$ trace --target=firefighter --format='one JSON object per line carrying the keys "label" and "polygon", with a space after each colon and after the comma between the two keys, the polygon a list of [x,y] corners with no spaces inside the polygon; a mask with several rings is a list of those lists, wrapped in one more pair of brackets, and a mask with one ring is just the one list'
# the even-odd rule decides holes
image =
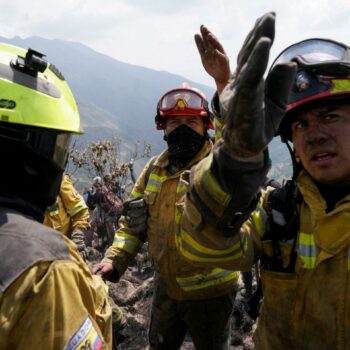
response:
{"label": "firefighter", "polygon": [[93,196],[93,202],[95,206],[92,216],[91,225],[92,231],[96,231],[100,237],[98,246],[104,250],[110,246],[113,242],[116,229],[118,226],[118,221],[121,214],[122,206],[122,201],[110,188],[107,183],[103,184],[101,177],[97,176],[93,179],[93,187],[95,188],[95,192]]}
{"label": "firefighter", "polygon": [[[132,192],[132,201],[127,204],[134,210],[128,210],[128,216],[123,216],[119,222],[120,226],[116,233],[112,247],[108,249],[102,262],[94,267],[94,271],[109,280],[116,281],[120,278],[145,241],[148,240],[150,257],[155,269],[155,289],[149,333],[150,349],[179,349],[188,330],[197,349],[228,349],[231,315],[236,291],[238,272],[222,269],[217,266],[198,268],[184,259],[176,248],[178,222],[177,207],[183,205],[187,193],[190,169],[211,152],[212,145],[207,132],[212,126],[207,100],[202,92],[185,84],[169,91],[160,98],[157,109],[156,124],[158,130],[163,130],[168,147],[164,152],[149,161],[138,179]],[[145,206],[147,204],[148,220],[144,226],[137,221],[146,211]]]}
{"label": "firefighter", "polygon": [[[191,169],[190,190],[178,212],[179,232],[176,243],[181,255],[197,266],[211,266],[248,271],[257,259],[261,259],[261,281],[264,296],[254,336],[255,349],[348,349],[350,345],[350,310],[349,306],[350,226],[350,48],[342,43],[325,39],[309,39],[290,46],[278,56],[264,81],[264,76],[275,31],[275,13],[268,13],[257,20],[253,29],[248,35],[238,56],[236,72],[219,96],[223,128],[223,138],[215,144],[212,154]],[[279,189],[268,188],[260,192],[268,167],[268,144],[274,135],[279,135],[289,148],[293,161],[294,172],[291,180]]]}
{"label": "firefighter", "polygon": [[68,175],[64,175],[61,183],[60,190],[55,203],[47,208],[44,218],[44,224],[60,232],[72,240],[75,244],[80,254],[85,261],[86,261],[88,253],[85,242],[85,233],[90,227],[90,219],[89,210],[83,198],[76,190],[69,176]]}
{"label": "firefighter", "polygon": [[110,349],[112,341],[111,336],[111,311],[106,294],[106,284],[97,276],[92,276],[88,268],[79,255],[75,245],[62,234],[42,224],[45,209],[54,203],[59,190],[68,155],[69,142],[72,135],[81,133],[78,109],[72,94],[61,73],[44,59],[44,55],[34,50],[25,50],[6,44],[0,44],[0,151],[2,163],[6,170],[0,172],[1,185],[0,190],[0,253],[2,260],[0,271],[0,348],[4,350],[17,349]]}

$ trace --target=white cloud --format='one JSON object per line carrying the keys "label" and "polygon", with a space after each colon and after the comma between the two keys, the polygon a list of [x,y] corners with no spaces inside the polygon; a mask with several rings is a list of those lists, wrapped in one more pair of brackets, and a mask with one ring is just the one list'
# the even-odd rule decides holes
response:
{"label": "white cloud", "polygon": [[310,37],[330,37],[350,44],[349,32],[350,2],[346,0],[300,0],[296,1],[270,0],[248,0],[244,2],[240,0],[85,0],[64,0],[60,1],[34,0],[14,0],[10,1],[0,0],[0,35],[10,37],[17,35],[24,37],[35,35],[50,38],[59,38],[65,40],[78,41],[104,53],[126,62],[183,75],[192,80],[213,85],[201,66],[193,38],[194,33],[198,32],[200,24],[204,23],[219,37],[231,59],[231,64],[234,69],[235,58],[245,37],[257,18],[267,11],[277,12],[276,37],[272,53],[272,57],[291,43]]}

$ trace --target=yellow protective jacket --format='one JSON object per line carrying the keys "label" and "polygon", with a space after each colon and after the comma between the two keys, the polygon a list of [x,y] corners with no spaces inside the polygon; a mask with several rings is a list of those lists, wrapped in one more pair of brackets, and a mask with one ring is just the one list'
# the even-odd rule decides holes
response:
{"label": "yellow protective jacket", "polygon": [[75,189],[71,180],[68,175],[64,175],[61,184],[60,190],[55,203],[47,209],[44,219],[44,224],[64,234],[69,236],[76,227],[84,230],[90,227],[89,221],[90,219],[88,208],[82,196]]}
{"label": "yellow protective jacket", "polygon": [[86,264],[82,261],[73,243],[61,234],[15,211],[4,208],[0,208],[1,223],[0,228],[0,254],[2,261],[0,268],[0,350],[27,349],[111,349],[112,345],[111,332],[111,310],[108,300],[108,292],[106,286],[100,277],[91,275]]}
{"label": "yellow protective jacket", "polygon": [[[309,176],[303,170],[296,181],[303,198],[298,207],[300,226],[297,235],[295,272],[290,273],[261,270],[261,276],[264,298],[254,337],[255,349],[273,350],[282,349],[296,349],[323,350],[334,349],[341,350],[350,349],[350,194],[343,198],[331,212],[326,213],[326,204],[317,187]],[[257,208],[243,225],[237,235],[223,237],[213,224],[209,225],[202,211],[197,210],[199,197],[202,204],[220,221],[232,201],[241,200],[223,190],[213,174],[211,168],[212,156],[205,159],[192,169],[191,184],[196,193],[197,199],[192,194],[187,196],[179,219],[181,227],[177,242],[177,246],[183,256],[196,265],[210,268],[218,265],[222,268],[247,271],[257,259],[272,256],[272,243],[264,238],[269,229],[270,219],[266,211],[269,189],[263,192]],[[287,266],[292,246],[288,243],[281,243],[283,266]],[[199,252],[206,249],[208,255],[204,256]]]}
{"label": "yellow protective jacket", "polygon": [[202,149],[188,166],[188,168],[173,175],[169,174],[166,168],[168,164],[168,150],[158,156],[153,164],[153,169],[149,175],[148,181],[146,181],[147,173],[150,161],[146,166],[138,179],[132,192],[133,199],[143,197],[146,202],[149,216],[148,221],[148,229],[146,233],[138,234],[133,233],[124,217],[119,220],[119,228],[116,233],[113,245],[106,252],[104,261],[112,262],[120,275],[124,272],[130,262],[137,253],[145,240],[148,239],[150,257],[155,269],[159,274],[166,286],[168,295],[172,298],[178,300],[210,298],[227,294],[234,290],[237,285],[237,272],[220,268],[214,264],[210,268],[196,267],[179,253],[176,244],[179,233],[179,208],[182,208],[189,188],[189,169],[207,155],[212,147],[212,143],[207,141]]}

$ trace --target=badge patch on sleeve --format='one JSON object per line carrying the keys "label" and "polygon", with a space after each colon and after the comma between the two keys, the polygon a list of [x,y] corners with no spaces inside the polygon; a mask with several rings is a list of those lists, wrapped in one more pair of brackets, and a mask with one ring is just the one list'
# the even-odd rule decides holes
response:
{"label": "badge patch on sleeve", "polygon": [[90,317],[87,317],[81,325],[70,339],[64,349],[65,350],[100,350],[104,344],[101,338],[98,334],[94,327]]}

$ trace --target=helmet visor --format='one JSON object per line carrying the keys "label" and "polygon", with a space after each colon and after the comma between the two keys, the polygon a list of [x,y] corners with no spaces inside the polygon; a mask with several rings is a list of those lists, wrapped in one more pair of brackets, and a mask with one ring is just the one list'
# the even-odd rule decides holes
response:
{"label": "helmet visor", "polygon": [[296,61],[303,66],[327,63],[328,62],[339,62],[348,61],[348,47],[340,43],[331,40],[319,39],[309,39],[293,45],[284,50],[277,58],[274,62],[272,66],[283,63],[291,62],[292,61]]}
{"label": "helmet visor", "polygon": [[60,170],[64,170],[67,162],[70,142],[72,134],[69,132],[65,132],[43,128],[26,128],[19,124],[5,123],[0,123],[0,137],[16,142],[20,143],[36,155],[48,161]]}
{"label": "helmet visor", "polygon": [[193,91],[185,90],[173,90],[162,97],[161,101],[159,106],[162,111],[172,109],[176,107],[182,108],[201,109],[204,107],[204,101],[203,97]]}
{"label": "helmet visor", "polygon": [[40,129],[29,129],[25,130],[23,140],[22,142],[24,146],[30,149],[39,156],[44,158],[52,163],[57,167],[63,170],[65,167],[67,162],[69,150],[69,146],[71,138],[71,133],[63,132],[52,131],[44,128]]}

